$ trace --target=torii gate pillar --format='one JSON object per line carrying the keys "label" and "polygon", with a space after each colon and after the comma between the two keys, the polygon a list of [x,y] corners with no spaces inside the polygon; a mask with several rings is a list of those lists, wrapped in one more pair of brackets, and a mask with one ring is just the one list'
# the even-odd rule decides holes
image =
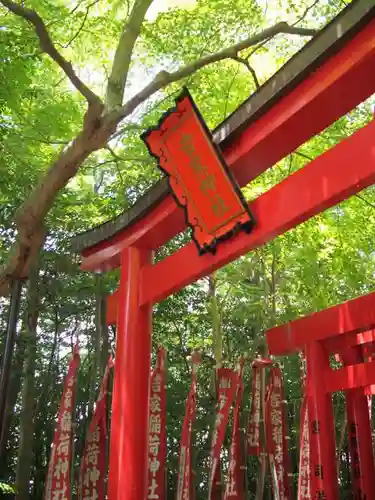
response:
{"label": "torii gate pillar", "polygon": [[322,389],[322,375],[328,371],[329,367],[328,357],[324,351],[323,345],[319,341],[306,345],[305,352],[307,361],[308,399],[308,407],[310,427],[309,432],[310,436],[311,450],[310,464],[312,476],[311,480],[312,494],[312,498],[324,498],[331,500],[338,500],[338,483],[336,470],[335,445],[335,430],[331,394]]}
{"label": "torii gate pillar", "polygon": [[119,500],[139,500],[147,497],[149,390],[152,323],[151,319],[152,305],[139,306],[140,277],[143,266],[152,262],[152,251],[131,247],[123,250],[122,254],[117,323],[116,356],[116,362],[113,397],[110,448],[110,468],[108,486],[108,498]]}
{"label": "torii gate pillar", "polygon": [[[183,213],[169,193],[167,183],[160,181],[129,210],[121,216],[75,238],[75,251],[83,254],[82,269],[87,271],[106,272],[121,266],[120,289],[108,299],[108,324],[117,323],[117,346],[110,447],[109,500],[144,500],[147,496],[147,448],[151,327],[151,307],[191,283],[211,273],[244,254],[260,246],[365,188],[375,183],[374,120],[250,203],[249,207],[258,223],[251,234],[240,234],[234,239],[223,242],[222,247],[217,254],[198,256],[194,242],[184,246],[155,265],[151,265],[151,252],[143,248],[157,250],[186,228]],[[375,5],[367,0],[359,0],[352,3],[299,53],[252,96],[215,131],[214,138],[239,186],[244,186],[373,94],[375,63]],[[317,412],[319,419],[328,403],[321,397]],[[318,373],[315,369],[315,390],[319,392]],[[369,377],[369,384],[374,384],[374,378]],[[337,385],[331,390],[342,390]],[[296,347],[303,348],[306,341]]]}
{"label": "torii gate pillar", "polygon": [[[373,479],[375,472],[367,393],[371,391],[375,378],[375,362],[365,362],[363,347],[375,343],[375,292],[368,294],[313,314],[270,329],[266,333],[270,353],[274,355],[283,355],[300,350],[305,352],[307,364],[307,389],[309,420],[309,432],[311,451],[310,462],[311,497],[329,500],[339,500],[335,450],[335,432],[331,394],[338,391],[344,391],[346,398],[349,435],[350,463],[352,474],[352,488],[353,498],[367,500],[375,498],[375,484]],[[337,369],[330,368],[329,357],[332,353],[338,355],[345,367]]]}

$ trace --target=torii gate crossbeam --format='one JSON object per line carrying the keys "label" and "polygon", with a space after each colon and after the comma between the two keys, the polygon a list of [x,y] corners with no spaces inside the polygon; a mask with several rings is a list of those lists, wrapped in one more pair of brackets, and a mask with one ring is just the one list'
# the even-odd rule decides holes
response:
{"label": "torii gate crossbeam", "polygon": [[[329,500],[338,498],[338,484],[336,468],[335,441],[335,424],[332,409],[331,393],[338,391],[345,391],[351,461],[353,498],[375,498],[375,484],[373,479],[375,474],[371,427],[368,408],[368,401],[365,389],[370,390],[375,381],[375,362],[365,362],[362,346],[367,343],[373,343],[375,336],[375,292],[369,294],[346,302],[271,329],[266,332],[268,346],[271,354],[278,355],[288,354],[301,350],[305,352],[307,363],[307,393],[309,417],[310,440],[312,449],[311,462],[311,469],[322,471],[321,477],[312,474],[311,478],[313,493],[321,487]],[[344,365],[341,369],[332,370],[329,364],[329,357],[333,353],[339,353]],[[319,429],[314,433],[312,427]],[[319,425],[313,426],[313,420]]]}
{"label": "torii gate crossbeam", "polygon": [[[144,209],[122,226],[120,219],[76,239],[76,248],[83,253],[82,269],[94,271],[104,271],[121,266],[120,288],[109,302],[110,310],[109,321],[117,321],[116,363],[112,415],[109,482],[108,495],[110,500],[144,500],[147,495],[148,402],[151,338],[151,309],[153,304],[198,278],[220,267],[371,184],[375,181],[374,122],[370,124],[250,204],[257,219],[257,229],[248,236],[242,234],[220,246],[216,255],[198,257],[192,246],[188,245],[157,264],[152,264],[152,252],[185,228],[183,213],[159,183],[159,198],[144,199]],[[374,75],[375,71],[375,1],[357,0],[352,3],[273,78],[241,107],[237,132],[231,129],[231,123],[236,123],[236,113],[216,131],[214,136],[241,187],[274,164],[371,95],[375,89]],[[274,83],[281,89],[277,96],[272,93]],[[262,94],[268,101],[259,104]],[[308,69],[304,57],[311,59]]]}

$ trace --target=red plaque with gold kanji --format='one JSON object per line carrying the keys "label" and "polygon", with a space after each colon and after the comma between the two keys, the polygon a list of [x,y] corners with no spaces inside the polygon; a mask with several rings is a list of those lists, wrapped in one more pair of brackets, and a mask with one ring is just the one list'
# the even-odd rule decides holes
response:
{"label": "red plaque with gold kanji", "polygon": [[146,144],[151,155],[157,159],[159,168],[168,176],[170,188],[177,203],[184,208],[187,223],[192,229],[192,237],[196,244],[200,253],[215,252],[218,242],[229,238],[242,229],[249,233],[254,225],[254,220],[243,197],[241,192],[224,161],[220,152],[214,143],[201,115],[186,88],[176,101],[176,106],[167,112],[161,119],[157,127],[150,129],[140,136]]}

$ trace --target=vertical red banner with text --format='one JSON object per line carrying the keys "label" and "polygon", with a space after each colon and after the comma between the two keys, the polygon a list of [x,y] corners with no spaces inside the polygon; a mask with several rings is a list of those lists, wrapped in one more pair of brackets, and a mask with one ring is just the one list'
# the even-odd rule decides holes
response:
{"label": "vertical red banner with text", "polygon": [[160,347],[158,351],[155,369],[152,372],[150,384],[150,403],[149,426],[149,457],[148,480],[148,499],[165,500],[166,496],[166,370],[166,352],[164,348]]}
{"label": "vertical red banner with text", "polygon": [[186,410],[182,430],[182,434],[180,448],[179,464],[178,475],[176,500],[193,500],[194,496],[192,484],[192,466],[191,462],[192,434],[192,428],[196,415],[197,374],[198,366],[200,362],[200,356],[198,352],[194,352],[192,356],[192,375],[191,384],[186,404]]}
{"label": "vertical red banner with text", "polygon": [[80,362],[78,346],[75,346],[72,359],[69,365],[67,375],[65,379],[64,388],[61,400],[57,425],[55,430],[49,463],[44,498],[46,500],[68,500],[71,498],[70,475],[72,456],[72,447],[73,431],[72,420],[76,386],[77,372]]}
{"label": "vertical red banner with text", "polygon": [[261,451],[260,440],[260,431],[261,409],[261,368],[253,365],[252,370],[252,397],[248,429],[248,444],[247,448],[249,456],[259,456]]}
{"label": "vertical red banner with text", "polygon": [[239,376],[233,369],[225,368],[219,368],[217,372],[218,402],[215,425],[212,438],[211,461],[209,484],[209,500],[214,500],[217,493],[216,487],[216,482],[218,482],[220,471],[220,457],[222,446],[224,440],[226,428],[228,423],[230,409],[234,400],[237,390]]}
{"label": "vertical red banner with text", "polygon": [[107,400],[106,400],[110,370],[115,365],[111,356],[107,364],[103,378],[98,398],[88,432],[83,453],[80,471],[79,488],[79,500],[104,500],[105,496],[106,454],[107,422]]}
{"label": "vertical red banner with text", "polygon": [[281,500],[291,500],[290,468],[289,455],[287,441],[286,415],[281,370],[279,367],[272,367],[270,373],[266,404],[266,433],[267,453],[269,458],[271,469],[272,488],[275,496]]}
{"label": "vertical red banner with text", "polygon": [[224,498],[224,500],[244,500],[244,473],[245,467],[242,449],[242,441],[240,425],[240,412],[243,395],[243,371],[245,359],[244,358],[240,360],[238,372],[239,374],[236,401],[233,419],[232,442],[229,454],[229,461],[228,474]]}
{"label": "vertical red banner with text", "polygon": [[269,359],[255,359],[252,364],[252,395],[249,420],[247,434],[247,454],[250,456],[260,456],[261,451],[260,434],[261,410],[261,393],[262,377],[263,375],[262,370],[272,365],[272,361]]}
{"label": "vertical red banner with text", "polygon": [[300,449],[299,466],[298,489],[298,500],[311,500],[311,484],[310,475],[311,473],[310,456],[309,424],[307,402],[307,395],[305,392],[303,399],[300,414]]}

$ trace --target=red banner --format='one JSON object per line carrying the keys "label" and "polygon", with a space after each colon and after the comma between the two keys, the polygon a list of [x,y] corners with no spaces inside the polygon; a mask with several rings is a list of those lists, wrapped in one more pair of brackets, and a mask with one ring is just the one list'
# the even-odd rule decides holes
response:
{"label": "red banner", "polygon": [[244,460],[242,450],[242,444],[240,424],[240,410],[242,402],[243,392],[243,368],[245,359],[241,359],[240,363],[236,401],[233,419],[232,442],[229,454],[229,463],[228,474],[224,498],[224,500],[244,500]]}
{"label": "red banner", "polygon": [[238,375],[234,370],[227,368],[220,368],[217,370],[218,390],[218,404],[215,424],[212,441],[211,459],[211,463],[209,483],[209,493],[208,497],[210,500],[214,500],[216,493],[216,484],[221,479],[218,475],[220,472],[220,457],[222,445],[224,440],[226,427],[228,422],[230,409],[236,395],[238,383]]}
{"label": "red banner", "polygon": [[252,398],[251,405],[249,422],[248,427],[248,445],[247,447],[248,455],[252,455],[259,456],[261,451],[260,440],[260,430],[261,408],[261,368],[254,366],[252,368]]}
{"label": "red banner", "polygon": [[196,415],[196,403],[197,381],[197,371],[200,360],[200,354],[194,351],[192,358],[192,374],[191,385],[188,396],[182,431],[180,450],[178,476],[176,500],[193,500],[194,496],[193,492],[192,481],[191,450],[192,442],[191,438],[192,434],[192,428]]}
{"label": "red banner", "polygon": [[166,497],[166,375],[165,371],[166,353],[165,348],[159,347],[155,368],[152,372],[150,384],[150,403],[149,426],[149,459],[148,482],[148,499],[157,499],[164,500]]}
{"label": "red banner", "polygon": [[310,466],[310,454],[309,425],[307,401],[307,395],[305,394],[303,398],[300,415],[300,452],[299,467],[298,490],[298,500],[304,500],[311,499],[311,489]]}
{"label": "red banner", "polygon": [[107,419],[107,403],[106,399],[109,375],[111,368],[115,365],[111,356],[107,364],[95,409],[89,428],[83,453],[80,471],[79,488],[79,500],[104,500],[105,495],[106,453]]}
{"label": "red banner", "polygon": [[272,486],[275,497],[281,500],[289,500],[291,497],[291,489],[289,471],[290,473],[288,448],[286,436],[287,435],[284,397],[282,383],[282,375],[280,367],[273,367],[270,372],[266,403],[266,434],[267,452],[270,462]]}
{"label": "red banner", "polygon": [[57,425],[55,430],[49,463],[44,498],[47,500],[67,500],[71,498],[70,483],[70,475],[72,455],[72,440],[73,436],[72,423],[73,408],[75,396],[76,380],[77,371],[79,367],[80,361],[78,346],[75,346],[72,359],[69,365],[67,375],[65,379],[64,388],[61,400]]}
{"label": "red banner", "polygon": [[250,411],[250,415],[247,434],[248,438],[247,443],[247,454],[250,456],[259,456],[261,452],[260,435],[261,407],[261,388],[262,370],[268,366],[272,365],[272,361],[269,359],[255,359],[252,364],[252,398]]}
{"label": "red banner", "polygon": [[369,395],[368,398],[368,403],[369,417],[371,423],[372,420],[372,395]]}

